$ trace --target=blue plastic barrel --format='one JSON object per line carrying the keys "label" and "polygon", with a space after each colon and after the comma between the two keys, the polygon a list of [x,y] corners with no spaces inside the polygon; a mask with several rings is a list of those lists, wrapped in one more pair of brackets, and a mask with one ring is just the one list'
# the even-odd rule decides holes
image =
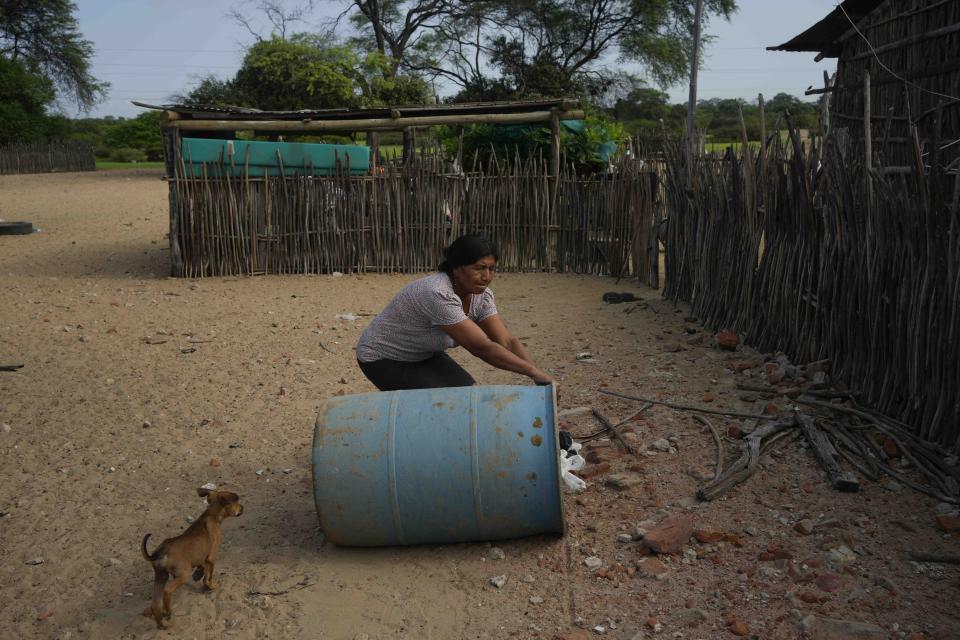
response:
{"label": "blue plastic barrel", "polygon": [[321,407],[314,432],[313,461],[314,495],[320,523],[328,541],[345,546],[377,546],[493,540],[564,531],[554,386],[474,386],[358,394],[330,399]]}

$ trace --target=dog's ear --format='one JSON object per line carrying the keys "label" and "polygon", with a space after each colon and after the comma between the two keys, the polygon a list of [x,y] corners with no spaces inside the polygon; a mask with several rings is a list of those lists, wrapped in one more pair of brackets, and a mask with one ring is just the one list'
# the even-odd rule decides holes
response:
{"label": "dog's ear", "polygon": [[206,497],[211,493],[210,489],[203,487],[201,487],[196,490],[199,497]]}
{"label": "dog's ear", "polygon": [[230,492],[221,492],[220,499],[224,504],[228,504],[235,503],[239,502],[239,497],[236,493]]}

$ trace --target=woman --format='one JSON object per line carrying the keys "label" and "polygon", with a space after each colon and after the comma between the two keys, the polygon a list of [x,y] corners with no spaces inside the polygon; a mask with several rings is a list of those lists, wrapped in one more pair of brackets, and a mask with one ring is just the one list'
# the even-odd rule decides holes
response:
{"label": "woman", "polygon": [[475,384],[473,377],[446,354],[444,350],[460,345],[477,357],[498,368],[528,376],[537,384],[550,384],[554,380],[534,364],[523,345],[506,327],[497,312],[493,293],[487,288],[495,274],[497,253],[490,241],[480,235],[469,234],[456,239],[446,250],[438,273],[419,279],[404,287],[364,331],[357,345],[357,355],[359,366],[368,379],[381,390],[468,386]]}

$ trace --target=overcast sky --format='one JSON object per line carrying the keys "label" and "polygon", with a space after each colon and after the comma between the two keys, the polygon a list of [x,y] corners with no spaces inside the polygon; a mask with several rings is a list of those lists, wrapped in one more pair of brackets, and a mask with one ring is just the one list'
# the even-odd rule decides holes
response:
{"label": "overcast sky", "polygon": [[[143,110],[130,103],[131,99],[154,104],[167,103],[172,94],[186,92],[196,84],[197,78],[210,72],[225,80],[232,77],[242,61],[244,47],[254,41],[249,32],[225,16],[228,11],[241,3],[234,0],[78,0],[77,20],[84,37],[94,43],[93,76],[112,85],[108,100],[93,110],[90,116],[133,116]],[[783,43],[824,17],[836,6],[834,0],[738,0],[740,9],[729,22],[713,19],[706,29],[715,39],[707,46],[705,68],[700,71],[698,97],[702,99],[719,97],[755,100],[759,92],[768,98],[783,91],[801,97],[809,85],[822,86],[823,70],[834,71],[834,59],[814,63],[814,53],[768,52],[764,47]],[[346,5],[341,0],[318,1],[317,20],[337,14]],[[672,102],[686,102],[688,87],[683,84],[668,89]]]}

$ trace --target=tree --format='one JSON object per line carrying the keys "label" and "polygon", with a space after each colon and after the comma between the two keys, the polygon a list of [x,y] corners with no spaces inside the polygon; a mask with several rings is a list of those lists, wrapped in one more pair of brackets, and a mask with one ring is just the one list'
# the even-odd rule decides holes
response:
{"label": "tree", "polygon": [[646,129],[659,126],[660,121],[666,119],[669,115],[668,94],[653,88],[645,87],[638,87],[629,93],[624,99],[618,100],[612,110],[613,117],[620,122],[629,122],[632,130]]}
{"label": "tree", "polygon": [[346,47],[338,46],[328,37],[306,34],[296,34],[287,39],[276,37],[258,42],[249,48],[242,65],[233,82],[235,88],[249,106],[270,110],[322,109],[360,106],[354,82],[359,61],[353,51]]}
{"label": "tree", "polygon": [[[682,0],[521,0],[505,2],[458,0],[456,5],[422,42],[423,60],[411,61],[411,68],[423,70],[460,86],[469,94],[482,96],[497,85],[490,72],[499,72],[499,85],[509,88],[514,97],[538,95],[545,96],[578,95],[598,102],[624,77],[605,62],[614,54],[619,63],[640,63],[648,77],[661,86],[666,86],[685,75],[691,50],[690,29],[693,19],[689,3]],[[728,17],[736,8],[735,0],[707,0],[707,14]]]}
{"label": "tree", "polygon": [[222,80],[211,74],[199,77],[199,83],[195,88],[185,93],[170,96],[171,101],[184,104],[225,106],[226,105],[240,105],[243,101],[232,80]]}
{"label": "tree", "polygon": [[440,21],[449,16],[456,3],[445,0],[415,0],[411,2],[400,0],[350,0],[350,4],[358,10],[352,18],[355,27],[360,31],[361,35],[356,41],[361,48],[370,48],[389,58],[391,64],[384,71],[384,77],[392,77],[398,74],[402,66],[407,65],[409,58],[408,51],[416,47],[420,38],[437,27]]}
{"label": "tree", "polygon": [[0,57],[0,145],[23,140],[30,140],[45,137],[49,132],[50,121],[46,115],[46,107],[55,99],[55,91],[51,82],[46,78],[32,71],[20,62]]}
{"label": "tree", "polygon": [[110,85],[98,81],[91,75],[89,60],[93,53],[93,44],[83,39],[73,14],[77,6],[68,0],[0,0],[0,56],[19,64],[49,81],[61,96],[73,100],[80,109],[87,111],[104,98]]}
{"label": "tree", "polygon": [[[388,104],[404,104],[424,102],[429,94],[429,88],[423,80],[414,76],[391,73],[392,60],[376,51],[362,55],[352,44],[340,42],[331,35],[295,34],[285,39],[275,37],[257,42],[249,48],[243,63],[234,80],[224,86],[242,104],[262,109],[279,110],[350,108]],[[218,88],[211,81],[209,87]]]}
{"label": "tree", "polygon": [[142,113],[134,118],[122,120],[110,125],[104,133],[104,141],[109,148],[116,149],[138,149],[142,151],[148,160],[163,160],[163,144],[160,125],[162,111],[150,110]]}

